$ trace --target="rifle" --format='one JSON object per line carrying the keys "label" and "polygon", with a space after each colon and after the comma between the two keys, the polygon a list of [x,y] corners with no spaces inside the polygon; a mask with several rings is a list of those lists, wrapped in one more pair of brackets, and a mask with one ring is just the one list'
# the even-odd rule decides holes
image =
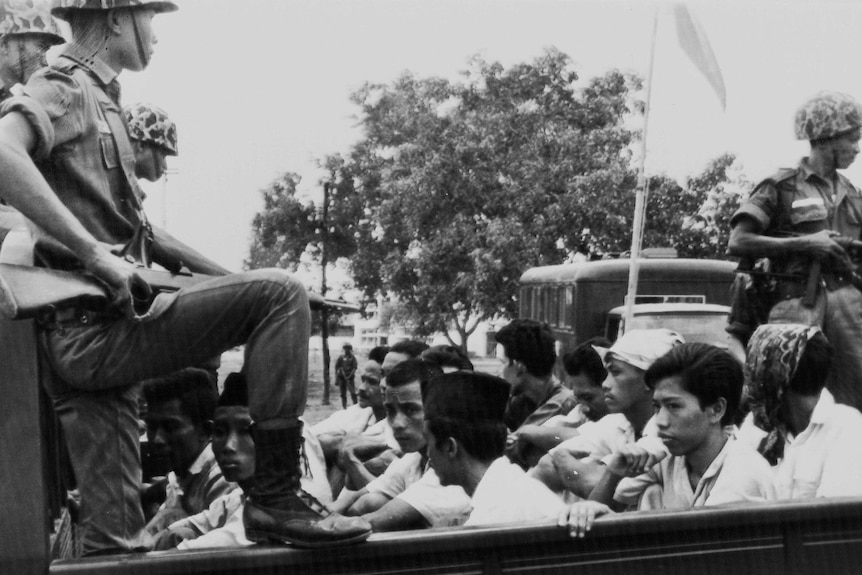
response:
{"label": "rifle", "polygon": [[[105,285],[88,273],[67,271],[16,264],[0,263],[0,313],[10,319],[23,319],[36,317],[41,311],[66,305],[80,305],[91,310],[105,310],[110,304],[110,295]],[[203,274],[194,274],[184,269],[177,273],[138,267],[135,272],[150,285],[153,293],[178,291],[217,277]],[[310,310],[338,307],[356,309],[345,302],[327,299],[313,292],[308,292]],[[132,293],[133,299],[144,305],[149,306],[149,294]]]}

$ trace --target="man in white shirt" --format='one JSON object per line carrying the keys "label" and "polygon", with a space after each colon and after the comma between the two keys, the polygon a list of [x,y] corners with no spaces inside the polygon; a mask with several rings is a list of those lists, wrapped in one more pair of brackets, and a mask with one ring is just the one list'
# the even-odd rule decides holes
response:
{"label": "man in white shirt", "polygon": [[598,421],[585,423],[578,428],[578,435],[562,443],[548,453],[530,473],[556,492],[569,491],[578,497],[587,498],[605,472],[604,467],[612,453],[625,445],[639,441],[655,453],[665,452],[665,448],[657,438],[653,416],[652,391],[644,382],[644,373],[654,361],[684,341],[680,335],[667,329],[629,330],[608,349],[595,347],[604,360],[608,375],[603,385],[605,400],[610,413]]}
{"label": "man in white shirt", "polygon": [[391,464],[382,475],[369,483],[350,500],[342,498],[332,507],[336,511],[345,510],[345,515],[360,515],[371,524],[374,531],[385,531],[427,527],[462,525],[469,512],[469,498],[462,488],[454,486],[444,487],[428,464],[427,445],[423,433],[424,409],[421,394],[421,384],[442,373],[440,369],[419,359],[410,359],[395,366],[386,374],[387,382],[384,401],[388,420],[394,435],[405,455]]}
{"label": "man in white shirt", "polygon": [[423,388],[423,401],[425,405],[424,435],[428,446],[428,457],[442,484],[461,486],[471,497],[471,511],[465,525],[471,526],[513,523],[548,522],[554,521],[565,506],[557,496],[541,483],[527,476],[524,470],[503,455],[507,432],[504,415],[509,395],[509,386],[506,381],[488,374],[460,371],[433,378]]}
{"label": "man in white shirt", "polygon": [[764,324],[756,330],[750,341],[747,361],[749,402],[752,411],[740,429],[740,437],[756,447],[774,467],[776,496],[780,499],[800,499],[862,495],[862,414],[855,408],[835,402],[834,396],[824,387],[832,364],[833,349],[820,328],[794,324]]}
{"label": "man in white shirt", "polygon": [[655,419],[658,435],[670,453],[669,457],[655,456],[636,444],[629,444],[614,452],[609,460],[603,477],[590,496],[591,501],[575,503],[568,512],[568,525],[572,535],[583,537],[595,518],[611,511],[607,504],[617,509],[635,505],[639,510],[677,509],[742,502],[765,501],[774,497],[771,472],[767,463],[754,449],[728,434],[725,429],[734,422],[740,403],[744,378],[741,364],[728,352],[703,342],[679,345],[654,362],[645,375],[646,384],[654,391]]}

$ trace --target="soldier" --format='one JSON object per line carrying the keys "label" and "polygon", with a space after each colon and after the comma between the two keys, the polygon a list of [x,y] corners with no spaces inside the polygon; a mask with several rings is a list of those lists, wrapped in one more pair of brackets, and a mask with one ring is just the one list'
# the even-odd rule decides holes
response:
{"label": "soldier", "polygon": [[862,107],[852,96],[836,92],[822,92],[803,104],[796,114],[795,129],[797,138],[810,141],[810,156],[801,159],[796,168],[782,170],[758,184],[730,221],[732,228],[728,249],[732,255],[750,258],[769,258],[774,286],[771,296],[778,304],[767,303],[770,323],[803,323],[821,325],[826,336],[835,348],[835,359],[828,387],[839,402],[862,408],[862,387],[857,382],[858,373],[862,373],[862,295],[853,283],[855,267],[844,248],[853,240],[859,240],[862,229],[862,193],[838,171],[850,167],[859,152],[860,128],[862,124]]}
{"label": "soldier", "polygon": [[118,75],[124,70],[141,71],[148,66],[156,39],[151,23],[156,14],[178,10],[174,2],[150,0],[56,0],[51,14],[69,22],[73,39],[53,64],[33,74],[21,94],[0,105],[0,187],[10,204],[36,225],[36,255],[45,267],[87,271],[101,281],[110,293],[110,307],[93,309],[78,303],[54,306],[42,313],[39,334],[42,350],[59,377],[52,380],[48,392],[62,424],[81,493],[82,542],[85,553],[107,553],[147,547],[139,495],[141,473],[137,429],[138,382],[198,364],[237,345],[246,344],[243,371],[247,378],[256,454],[255,472],[243,515],[248,538],[258,543],[273,540],[314,547],[365,540],[370,532],[366,521],[335,516],[322,517],[323,507],[300,489],[302,428],[299,418],[305,406],[310,315],[307,293],[300,283],[281,270],[259,270],[215,278],[178,292],[153,295],[129,260],[142,264],[158,258],[135,176],[134,155],[120,105]]}
{"label": "soldier", "polygon": [[355,385],[355,374],[357,367],[357,361],[352,351],[352,345],[346,342],[343,346],[343,354],[337,359],[335,367],[336,371],[336,379],[340,392],[343,409],[347,409],[347,396],[349,392],[353,404],[357,404],[357,395]]}
{"label": "soldier", "polygon": [[16,84],[24,84],[35,71],[46,65],[46,53],[51,47],[65,42],[54,19],[50,16],[50,0],[3,0],[0,4],[0,81],[3,85],[3,93],[0,99],[5,99]]}

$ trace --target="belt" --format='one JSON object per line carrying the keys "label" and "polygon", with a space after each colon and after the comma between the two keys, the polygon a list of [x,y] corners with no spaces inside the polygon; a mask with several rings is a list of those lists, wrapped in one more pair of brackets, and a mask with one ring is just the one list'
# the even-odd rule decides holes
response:
{"label": "belt", "polygon": [[49,306],[41,310],[37,316],[37,321],[45,330],[53,330],[72,327],[81,327],[117,320],[121,316],[114,310],[95,310],[87,309],[79,305],[68,305],[59,307]]}

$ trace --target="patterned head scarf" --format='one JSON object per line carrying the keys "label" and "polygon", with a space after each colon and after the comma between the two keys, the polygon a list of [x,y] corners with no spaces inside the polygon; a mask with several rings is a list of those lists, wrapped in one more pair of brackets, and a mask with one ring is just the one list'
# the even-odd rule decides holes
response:
{"label": "patterned head scarf", "polygon": [[819,327],[799,324],[765,324],[758,327],[749,341],[745,370],[746,374],[745,395],[756,425],[769,433],[758,449],[773,465],[783,456],[784,440],[787,430],[781,414],[782,399],[794,375],[809,340],[821,331]]}

